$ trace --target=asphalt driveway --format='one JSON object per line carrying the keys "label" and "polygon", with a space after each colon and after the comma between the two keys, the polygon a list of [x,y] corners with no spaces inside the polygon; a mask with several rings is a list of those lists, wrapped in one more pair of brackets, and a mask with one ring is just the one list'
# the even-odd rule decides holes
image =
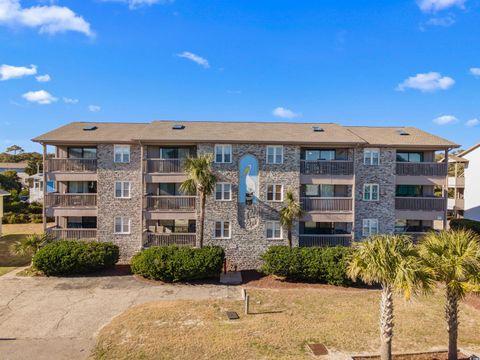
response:
{"label": "asphalt driveway", "polygon": [[71,360],[87,358],[95,342],[95,337],[99,329],[117,315],[134,305],[154,301],[166,300],[224,298],[240,299],[240,291],[239,287],[212,284],[192,285],[158,285],[137,280],[132,275],[114,276],[66,278],[22,277],[15,276],[15,271],[0,277],[0,359],[18,359],[67,359]]}

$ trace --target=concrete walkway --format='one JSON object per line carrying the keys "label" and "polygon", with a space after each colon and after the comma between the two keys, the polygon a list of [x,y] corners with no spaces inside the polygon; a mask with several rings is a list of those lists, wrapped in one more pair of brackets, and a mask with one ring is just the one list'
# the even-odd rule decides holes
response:
{"label": "concrete walkway", "polygon": [[204,285],[159,285],[137,280],[132,275],[118,276],[66,278],[16,277],[15,271],[0,277],[0,359],[40,359],[66,359],[71,360],[87,358],[95,342],[95,337],[99,329],[114,317],[132,306],[147,302],[165,300],[178,300],[182,299],[197,300],[220,298],[241,299],[240,287],[210,284]]}

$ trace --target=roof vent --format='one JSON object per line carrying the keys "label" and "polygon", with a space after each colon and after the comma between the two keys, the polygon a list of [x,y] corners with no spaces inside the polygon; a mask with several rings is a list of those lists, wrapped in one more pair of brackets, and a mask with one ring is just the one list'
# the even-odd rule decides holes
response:
{"label": "roof vent", "polygon": [[174,124],[172,127],[173,130],[181,130],[185,129],[185,125],[179,124]]}
{"label": "roof vent", "polygon": [[403,136],[407,136],[410,135],[408,132],[403,129],[401,129],[398,131],[399,135]]}
{"label": "roof vent", "polygon": [[98,129],[98,127],[94,125],[90,126],[87,126],[83,127],[83,131],[94,131],[94,130]]}
{"label": "roof vent", "polygon": [[324,129],[318,126],[313,126],[312,128],[313,132],[324,132]]}

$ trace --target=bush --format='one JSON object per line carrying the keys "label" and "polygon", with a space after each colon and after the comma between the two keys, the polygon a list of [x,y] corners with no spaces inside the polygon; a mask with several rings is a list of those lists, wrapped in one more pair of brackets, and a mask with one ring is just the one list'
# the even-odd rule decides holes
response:
{"label": "bush", "polygon": [[131,268],[133,273],[140,275],[146,278],[168,282],[186,281],[190,280],[211,278],[219,276],[222,270],[225,255],[223,248],[216,246],[209,246],[201,248],[194,248],[171,246],[164,246],[160,247],[154,247],[141,251],[134,256],[131,261]]}
{"label": "bush", "polygon": [[332,285],[345,286],[353,284],[346,273],[349,256],[352,252],[352,249],[347,247],[325,247],[291,248],[284,246],[272,246],[261,256],[264,261],[261,271],[267,274],[271,274],[283,277],[288,280],[330,284]]}
{"label": "bush", "polygon": [[61,275],[80,274],[98,271],[114,266],[119,258],[119,247],[111,243],[70,241],[57,241],[49,244],[39,250],[32,259],[33,266],[47,275]]}
{"label": "bush", "polygon": [[474,232],[479,235],[480,235],[480,222],[478,221],[466,219],[452,219],[450,222],[450,228],[456,230],[461,229],[465,229],[470,230]]}

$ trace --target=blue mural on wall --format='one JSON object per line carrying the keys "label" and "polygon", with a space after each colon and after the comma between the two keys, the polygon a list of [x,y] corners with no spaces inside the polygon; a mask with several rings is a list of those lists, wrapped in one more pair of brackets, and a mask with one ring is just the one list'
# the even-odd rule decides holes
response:
{"label": "blue mural on wall", "polygon": [[252,155],[245,155],[240,159],[239,166],[239,202],[247,204],[252,203],[256,203],[258,199],[259,195],[259,181],[258,177],[259,169],[258,161],[256,157]]}

